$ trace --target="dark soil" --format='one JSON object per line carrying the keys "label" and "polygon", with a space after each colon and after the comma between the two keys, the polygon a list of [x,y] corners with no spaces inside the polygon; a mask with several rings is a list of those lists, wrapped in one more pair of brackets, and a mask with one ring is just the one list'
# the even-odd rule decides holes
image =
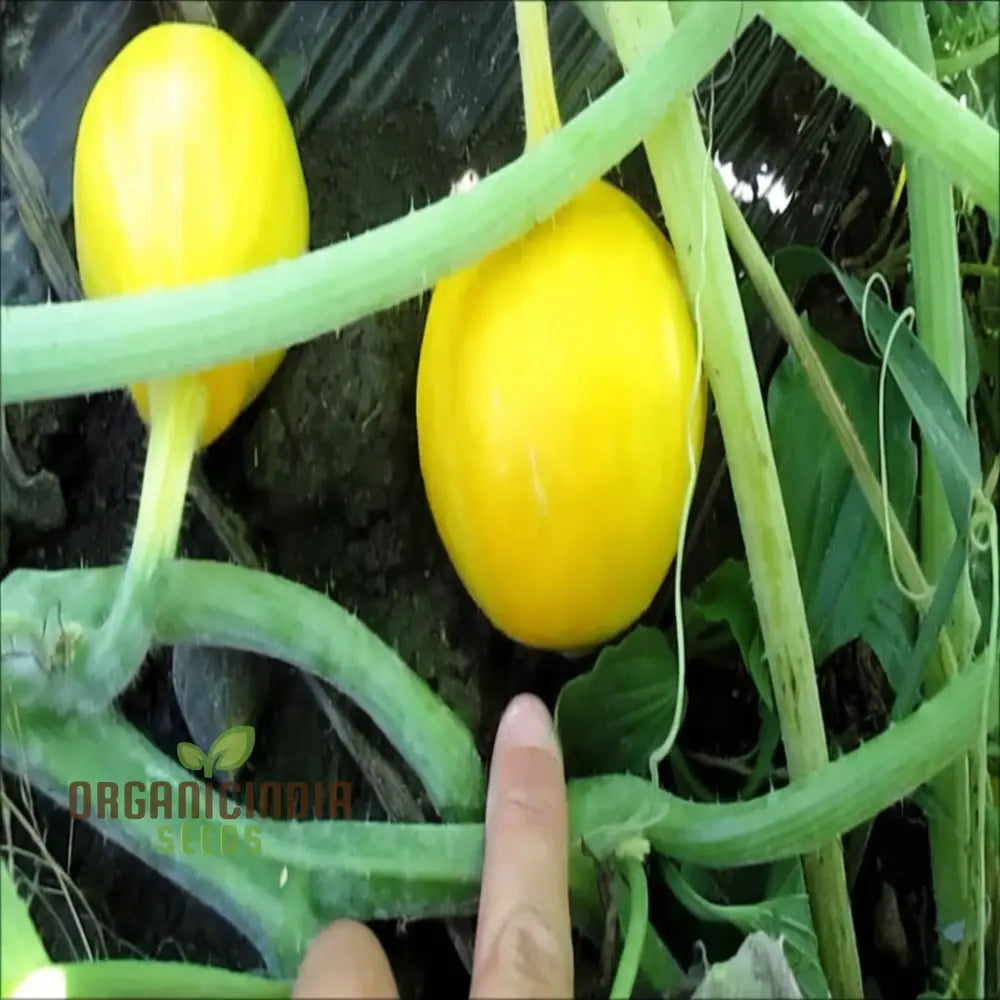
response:
{"label": "dark soil", "polygon": [[[404,305],[292,351],[262,397],[201,460],[203,477],[223,506],[241,522],[245,542],[270,570],[320,590],[355,612],[464,717],[487,755],[500,713],[512,694],[527,688],[553,704],[562,682],[591,663],[523,650],[494,631],[466,595],[443,552],[427,509],[417,464],[413,395],[425,300]],[[117,392],[82,400],[8,408],[7,427],[27,473],[49,470],[56,476],[65,506],[64,523],[38,527],[29,514],[5,519],[4,573],[19,566],[54,567],[115,563],[127,552],[141,477],[146,433],[126,396]],[[515,157],[521,145],[520,123],[511,115],[467,146],[443,140],[430,110],[400,97],[378,119],[316,124],[302,147],[312,204],[314,246],[320,246],[381,223],[445,195],[451,182],[471,165],[483,174]],[[48,845],[95,912],[82,928],[93,948],[111,955],[141,954],[257,969],[261,959],[222,919],[82,824],[70,829],[65,816],[35,795],[34,805]],[[876,822],[856,880],[855,909],[866,970],[889,996],[913,995],[926,969],[922,944],[931,919],[925,835],[913,819],[895,810]],[[748,753],[757,742],[759,723],[753,687],[738,660],[690,665],[690,709],[680,741],[684,749],[725,760]],[[468,988],[466,976],[442,924],[379,927],[399,973],[404,996],[457,995]],[[294,758],[331,737],[313,696],[290,671],[275,666],[277,679],[254,708],[260,748],[277,745]],[[133,723],[165,751],[192,735],[175,693],[169,656],[156,654],[121,705]],[[725,471],[715,475],[721,450],[713,428],[701,478],[707,515],[697,530],[686,573],[693,583],[738,545],[738,529]],[[863,650],[851,650],[835,690],[824,683],[828,724],[848,742],[871,735],[885,720]],[[33,912],[56,959],[81,955],[81,941],[51,880],[44,875]],[[181,545],[185,555],[225,559],[227,551],[202,515],[192,506]],[[656,200],[641,153],[626,160],[618,179],[657,218]],[[881,185],[882,158],[871,151],[847,192]],[[905,953],[888,941],[886,885],[899,906]],[[660,925],[682,963],[693,956],[686,930]],[[861,247],[868,246],[880,216],[869,203]],[[669,602],[657,601],[647,620],[671,624]],[[774,115],[798,106],[784,91],[769,104]],[[700,779],[721,790],[725,776],[700,766]],[[15,821],[14,844],[37,851]],[[4,775],[9,796],[25,805],[13,778]],[[303,746],[288,745],[289,718]],[[881,188],[871,199],[883,208],[889,197]],[[776,141],[789,141],[780,122],[774,122]],[[909,977],[902,993],[891,987],[903,973]]]}

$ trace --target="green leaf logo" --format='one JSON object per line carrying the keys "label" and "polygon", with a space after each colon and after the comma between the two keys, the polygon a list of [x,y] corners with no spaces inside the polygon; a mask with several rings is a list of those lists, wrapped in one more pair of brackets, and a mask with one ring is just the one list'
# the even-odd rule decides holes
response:
{"label": "green leaf logo", "polygon": [[211,777],[213,767],[231,771],[241,766],[250,757],[255,741],[255,732],[253,726],[241,725],[224,730],[216,739],[209,750],[204,768],[206,777]]}
{"label": "green leaf logo", "polygon": [[239,767],[247,761],[253,749],[255,741],[255,729],[248,725],[238,725],[222,731],[212,744],[207,754],[196,745],[188,742],[179,743],[177,749],[178,759],[185,768],[193,771],[201,768],[205,777],[211,779],[216,768],[232,771]]}
{"label": "green leaf logo", "polygon": [[196,745],[189,742],[180,742],[177,747],[177,755],[180,762],[186,769],[194,771],[202,767],[205,761],[205,753]]}

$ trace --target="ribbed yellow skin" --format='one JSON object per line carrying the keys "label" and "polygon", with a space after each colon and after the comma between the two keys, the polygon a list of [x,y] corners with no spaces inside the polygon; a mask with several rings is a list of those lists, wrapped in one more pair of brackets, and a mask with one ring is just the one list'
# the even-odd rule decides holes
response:
{"label": "ribbed yellow skin", "polygon": [[537,648],[579,650],[609,639],[634,622],[649,605],[675,557],[689,475],[687,448],[689,404],[696,391],[692,434],[695,463],[700,461],[706,410],[704,379],[697,371],[696,335],[673,252],[660,231],[632,200],[610,184],[599,180],[521,239],[438,283],[431,299],[418,371],[417,414],[420,462],[430,508],[446,550],[469,593],[496,627],[522,644]]}
{"label": "ribbed yellow skin", "polygon": [[[85,295],[94,298],[184,286],[243,272],[304,253],[309,241],[308,196],[294,133],[277,87],[265,69],[225,32],[203,25],[165,22],[140,33],[123,48],[96,83],[84,110],[78,134],[74,167],[74,207],[77,253]],[[201,447],[212,443],[259,393],[283,359],[283,350],[184,377],[201,379],[208,391],[207,414],[198,436]],[[148,386],[141,384],[130,387],[140,414],[148,423]]]}

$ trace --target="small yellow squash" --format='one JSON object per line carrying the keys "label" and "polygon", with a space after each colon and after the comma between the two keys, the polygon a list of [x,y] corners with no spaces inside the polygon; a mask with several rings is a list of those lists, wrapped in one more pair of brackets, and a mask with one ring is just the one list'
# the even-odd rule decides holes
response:
{"label": "small yellow squash", "polygon": [[[161,23],[138,34],[120,52],[97,81],[84,110],[77,139],[73,183],[76,246],[84,293],[92,298],[179,287],[233,275],[301,254],[309,247],[308,195],[294,133],[279,91],[265,69],[228,34],[210,26],[185,23]],[[200,379],[207,390],[206,413],[197,438],[200,447],[212,443],[259,393],[282,360],[284,352],[278,351],[184,377]],[[140,414],[149,422],[148,385],[130,387]]]}
{"label": "small yellow squash", "polygon": [[445,548],[470,595],[499,630],[527,646],[570,651],[583,649],[611,638],[636,620],[650,603],[675,557],[689,476],[688,437],[697,469],[706,421],[704,380],[697,368],[696,336],[672,247],[635,202],[611,184],[598,180],[517,241],[438,283],[431,298],[416,382],[420,464],[430,508]]}

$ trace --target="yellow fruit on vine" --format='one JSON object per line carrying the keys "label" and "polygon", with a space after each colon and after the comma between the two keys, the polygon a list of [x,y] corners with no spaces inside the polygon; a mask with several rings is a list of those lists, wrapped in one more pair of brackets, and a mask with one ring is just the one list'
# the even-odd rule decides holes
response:
{"label": "yellow fruit on vine", "polygon": [[[174,288],[230,276],[299,255],[309,248],[308,195],[293,129],[276,84],[260,63],[224,31],[200,24],[164,22],[139,33],[118,54],[98,80],[85,106],[77,137],[73,183],[76,246],[84,293],[91,298]],[[198,437],[201,447],[212,443],[259,393],[284,357],[281,350],[184,377],[201,379],[207,391],[207,412]],[[148,386],[141,384],[130,387],[140,415],[148,422]]]}
{"label": "yellow fruit on vine", "polygon": [[472,598],[498,629],[526,646],[567,651],[585,649],[621,633],[646,610],[675,558],[690,474],[688,444],[691,440],[695,470],[701,458],[707,393],[697,362],[697,338],[673,251],[664,236],[633,200],[608,182],[595,181],[554,215],[517,240],[441,281],[432,294],[419,361],[416,405],[420,465],[431,512],[448,555]]}

